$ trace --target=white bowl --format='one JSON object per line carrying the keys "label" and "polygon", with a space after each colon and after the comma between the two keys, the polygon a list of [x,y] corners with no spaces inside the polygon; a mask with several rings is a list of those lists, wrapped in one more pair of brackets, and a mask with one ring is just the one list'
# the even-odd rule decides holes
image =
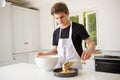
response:
{"label": "white bowl", "polygon": [[43,56],[35,57],[36,66],[37,65],[41,71],[49,71],[53,70],[56,65],[58,61],[58,56],[56,55],[41,55]]}

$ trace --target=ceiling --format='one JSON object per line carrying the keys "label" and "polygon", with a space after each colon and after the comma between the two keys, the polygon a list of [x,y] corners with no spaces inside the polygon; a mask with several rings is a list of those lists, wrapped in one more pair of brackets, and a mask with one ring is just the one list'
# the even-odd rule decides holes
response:
{"label": "ceiling", "polygon": [[54,0],[7,0],[5,1],[10,2],[14,5],[20,6],[33,9],[38,10],[40,10],[40,6],[41,7],[47,4],[52,1],[56,1]]}

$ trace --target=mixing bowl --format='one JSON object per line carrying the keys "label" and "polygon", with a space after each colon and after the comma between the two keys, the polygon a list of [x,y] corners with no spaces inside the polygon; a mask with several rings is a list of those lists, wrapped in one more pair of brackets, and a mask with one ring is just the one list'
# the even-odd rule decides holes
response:
{"label": "mixing bowl", "polygon": [[42,55],[38,57],[35,57],[35,60],[36,64],[41,71],[49,71],[53,70],[56,65],[58,61],[58,56],[56,55]]}

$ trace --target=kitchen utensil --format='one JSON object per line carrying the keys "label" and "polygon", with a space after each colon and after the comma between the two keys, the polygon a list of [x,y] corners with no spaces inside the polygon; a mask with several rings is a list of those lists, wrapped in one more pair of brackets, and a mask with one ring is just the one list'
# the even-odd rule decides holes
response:
{"label": "kitchen utensil", "polygon": [[63,68],[57,68],[53,70],[55,76],[60,77],[73,77],[77,75],[78,75],[78,69],[76,68],[70,68],[68,69],[72,72],[70,73],[61,73],[62,69]]}
{"label": "kitchen utensil", "polygon": [[37,66],[38,66],[41,71],[49,71],[53,70],[53,69],[56,65],[58,61],[58,56],[56,55],[42,55],[38,57],[35,57],[35,61]]}

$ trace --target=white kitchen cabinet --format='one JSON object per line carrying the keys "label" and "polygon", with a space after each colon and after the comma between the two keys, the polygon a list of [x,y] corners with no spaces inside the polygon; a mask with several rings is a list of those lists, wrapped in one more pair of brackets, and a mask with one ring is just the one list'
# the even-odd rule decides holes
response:
{"label": "white kitchen cabinet", "polygon": [[35,65],[35,54],[38,52],[31,52],[33,53],[29,53],[28,58],[28,63],[34,63]]}
{"label": "white kitchen cabinet", "polygon": [[39,49],[39,43],[40,41],[39,36],[40,38],[39,33],[40,35],[39,30],[39,11],[37,11],[33,10],[20,7],[16,6],[13,6],[11,7],[12,9],[11,13],[12,11],[12,37],[13,43],[12,41],[13,45],[12,43],[13,47],[13,53],[20,53],[27,52],[38,51]]}
{"label": "white kitchen cabinet", "polygon": [[12,59],[13,57],[13,62],[14,64],[19,63],[28,63],[29,59],[28,61],[29,57],[28,59],[28,54],[16,54],[18,55],[13,55]]}
{"label": "white kitchen cabinet", "polygon": [[29,62],[29,55],[28,53],[39,50],[40,47],[39,46],[40,39],[39,32],[39,11],[23,8],[11,5],[11,4],[7,2],[7,5],[5,7],[1,8],[0,9],[0,66],[4,66],[15,63],[25,62]]}
{"label": "white kitchen cabinet", "polygon": [[12,51],[11,36],[11,25],[10,27],[11,23],[11,21],[10,14],[11,16],[10,9],[10,5],[12,4],[8,3],[7,3],[5,7],[1,8],[3,7],[0,7],[0,66],[2,66],[12,64],[12,54],[11,56]]}
{"label": "white kitchen cabinet", "polygon": [[29,52],[31,53],[27,52],[29,53],[25,53],[13,54],[12,56],[12,60],[14,64],[19,63],[34,63],[35,65],[35,54],[38,52]]}
{"label": "white kitchen cabinet", "polygon": [[35,55],[34,54],[30,54],[28,58],[28,63],[34,63],[35,65]]}

